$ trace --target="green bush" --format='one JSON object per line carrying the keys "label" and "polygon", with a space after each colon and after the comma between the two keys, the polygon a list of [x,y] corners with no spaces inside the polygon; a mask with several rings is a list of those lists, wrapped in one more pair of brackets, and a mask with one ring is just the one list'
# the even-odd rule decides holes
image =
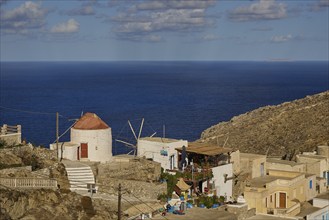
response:
{"label": "green bush", "polygon": [[203,204],[208,208],[210,208],[214,205],[212,204],[217,204],[219,203],[218,198],[217,196],[211,196],[213,197],[205,196],[200,196],[196,201],[197,205],[200,206],[198,205]]}
{"label": "green bush", "polygon": [[161,201],[162,202],[166,202],[167,200],[167,194],[165,193],[161,193],[163,194],[158,194],[157,199]]}
{"label": "green bush", "polygon": [[5,148],[7,145],[6,141],[2,139],[0,139],[0,148]]}

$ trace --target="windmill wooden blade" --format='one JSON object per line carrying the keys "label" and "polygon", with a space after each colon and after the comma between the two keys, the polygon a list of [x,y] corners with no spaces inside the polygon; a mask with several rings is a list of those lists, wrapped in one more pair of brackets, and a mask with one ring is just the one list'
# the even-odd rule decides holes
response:
{"label": "windmill wooden blade", "polygon": [[133,134],[137,142],[137,140],[138,140],[135,132],[129,120],[128,119],[128,123]]}
{"label": "windmill wooden blade", "polygon": [[115,139],[115,141],[125,144],[126,146],[136,148],[136,147],[137,146],[132,144],[121,140]]}

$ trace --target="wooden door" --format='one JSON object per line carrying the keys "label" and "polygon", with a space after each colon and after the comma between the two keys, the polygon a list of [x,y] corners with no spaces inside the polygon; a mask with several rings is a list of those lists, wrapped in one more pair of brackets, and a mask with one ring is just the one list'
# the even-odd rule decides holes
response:
{"label": "wooden door", "polygon": [[286,208],[286,193],[280,193],[279,196],[279,208]]}
{"label": "wooden door", "polygon": [[88,144],[86,143],[81,143],[81,158],[88,158]]}
{"label": "wooden door", "polygon": [[77,147],[77,160],[80,160],[80,147]]}

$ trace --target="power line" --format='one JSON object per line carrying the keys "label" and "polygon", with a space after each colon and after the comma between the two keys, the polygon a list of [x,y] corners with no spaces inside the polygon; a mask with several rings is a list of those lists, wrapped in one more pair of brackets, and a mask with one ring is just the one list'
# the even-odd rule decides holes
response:
{"label": "power line", "polygon": [[[48,112],[32,111],[24,110],[20,109],[12,108],[1,106],[0,107],[0,108],[8,110],[10,110],[24,113],[35,114],[50,115],[55,115],[56,113],[55,111],[54,113]],[[64,117],[63,115],[59,115],[60,117]]]}

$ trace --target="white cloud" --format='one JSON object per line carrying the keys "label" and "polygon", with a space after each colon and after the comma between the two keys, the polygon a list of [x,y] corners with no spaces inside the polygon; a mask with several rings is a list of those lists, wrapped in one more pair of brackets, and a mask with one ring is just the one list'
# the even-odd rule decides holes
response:
{"label": "white cloud", "polygon": [[149,1],[138,2],[134,5],[125,8],[121,8],[121,12],[115,16],[111,17],[110,21],[115,23],[113,31],[119,39],[130,40],[136,41],[139,39],[143,41],[148,40],[155,42],[154,38],[151,37],[152,35],[157,36],[154,32],[183,32],[200,31],[213,24],[212,20],[207,15],[207,9],[217,3],[213,0],[155,0]]}
{"label": "white cloud", "polygon": [[78,22],[73,19],[70,19],[66,22],[60,23],[52,27],[50,31],[52,33],[74,33],[79,31],[80,25]]}
{"label": "white cloud", "polygon": [[148,1],[140,3],[132,7],[138,10],[154,10],[173,9],[197,9],[206,8],[215,4],[217,0],[151,0],[153,1]]}
{"label": "white cloud", "polygon": [[113,18],[113,22],[114,21],[118,22],[118,25],[114,31],[120,33],[134,33],[141,32],[139,33],[162,31],[186,31],[197,28],[200,28],[208,25],[205,16],[205,9],[169,9],[169,10],[153,12],[147,15],[139,15],[135,14],[131,15],[126,15],[122,14],[118,16]]}
{"label": "white cloud", "polygon": [[290,34],[286,35],[274,36],[271,38],[271,42],[277,43],[281,43],[289,41],[294,39],[292,35]]}
{"label": "white cloud", "polygon": [[0,18],[1,18],[0,28],[6,33],[10,33],[14,34],[16,33],[23,34],[28,32],[28,30],[34,29],[38,29],[44,27],[45,23],[45,17],[49,12],[49,10],[42,8],[40,4],[31,1],[27,1],[22,4],[16,8],[9,10],[2,10]]}
{"label": "white cloud", "polygon": [[243,6],[233,9],[235,10],[230,11],[228,16],[231,20],[238,21],[243,21],[262,20],[266,20],[281,19],[286,17],[287,16],[287,12],[286,5],[282,3],[278,3],[273,0],[260,0],[259,2],[251,4],[252,5],[247,6]]}

